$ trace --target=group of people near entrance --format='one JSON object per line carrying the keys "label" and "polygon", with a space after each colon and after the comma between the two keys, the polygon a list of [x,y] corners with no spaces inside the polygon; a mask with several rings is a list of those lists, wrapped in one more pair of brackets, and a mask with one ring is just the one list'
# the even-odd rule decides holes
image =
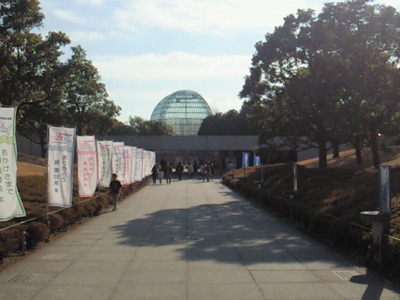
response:
{"label": "group of people near entrance", "polygon": [[[185,165],[180,162],[175,166],[175,172],[177,176],[180,181],[183,179],[183,175],[185,170],[187,171],[187,179],[194,179],[194,174],[199,173],[200,177],[203,181],[203,182],[208,181],[212,178],[214,169],[212,163],[204,163],[199,166],[196,161],[193,165],[190,163]],[[162,159],[158,165],[156,163],[153,167],[151,173],[153,184],[157,183],[162,184],[163,179],[166,179],[167,184],[171,184],[173,171],[171,164]]]}
{"label": "group of people near entrance", "polygon": [[[196,160],[193,165],[191,164],[185,165],[180,162],[175,166],[175,172],[179,180],[182,180],[185,169],[187,170],[187,179],[193,179],[195,173],[199,173],[203,182],[208,181],[212,178],[214,172],[213,163],[202,163],[198,167]],[[167,184],[171,184],[173,170],[171,164],[162,159],[159,165],[155,164],[152,169],[151,173],[153,184],[156,184],[158,179],[159,184],[162,184],[163,179],[166,179]],[[110,183],[109,188],[110,197],[113,203],[113,207],[112,211],[118,210],[118,202],[120,197],[122,185],[120,181],[117,178],[117,174],[112,174],[112,179]]]}

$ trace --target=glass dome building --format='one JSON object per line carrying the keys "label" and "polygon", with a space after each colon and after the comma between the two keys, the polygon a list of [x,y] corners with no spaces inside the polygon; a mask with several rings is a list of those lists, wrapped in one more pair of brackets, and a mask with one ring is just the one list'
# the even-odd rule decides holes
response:
{"label": "glass dome building", "polygon": [[197,92],[189,90],[180,90],[169,95],[162,99],[157,105],[153,111],[151,116],[151,120],[158,121],[162,121],[171,126],[174,131],[175,135],[182,135],[184,136],[197,135],[203,120],[208,116],[212,115],[213,111],[205,99]]}

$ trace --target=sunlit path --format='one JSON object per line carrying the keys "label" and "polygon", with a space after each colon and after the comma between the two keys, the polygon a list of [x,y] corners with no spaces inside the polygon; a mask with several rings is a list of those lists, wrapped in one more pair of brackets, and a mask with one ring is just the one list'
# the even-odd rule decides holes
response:
{"label": "sunlit path", "polygon": [[62,237],[29,255],[18,263],[0,273],[0,299],[97,299],[123,299],[188,299],[192,300],[209,299],[399,299],[400,295],[395,292],[393,286],[377,275],[352,262],[253,205],[224,186],[217,180],[206,182],[195,180],[173,181],[171,185],[150,185],[120,204],[118,211],[104,214],[69,232]]}

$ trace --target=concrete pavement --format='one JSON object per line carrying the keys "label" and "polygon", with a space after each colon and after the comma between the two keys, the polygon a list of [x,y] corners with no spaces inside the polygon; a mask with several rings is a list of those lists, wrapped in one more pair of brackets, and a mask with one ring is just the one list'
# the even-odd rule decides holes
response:
{"label": "concrete pavement", "polygon": [[310,238],[279,219],[259,209],[217,181],[203,183],[198,180],[174,182],[170,185],[150,185],[121,203],[117,212],[106,213],[91,220],[30,254],[13,266],[0,272],[0,300],[32,299],[36,300],[63,299],[129,300],[136,299],[175,299],[179,300],[224,299],[361,299],[365,300],[386,299],[400,299],[400,295],[392,284],[376,274],[336,253],[324,245]]}

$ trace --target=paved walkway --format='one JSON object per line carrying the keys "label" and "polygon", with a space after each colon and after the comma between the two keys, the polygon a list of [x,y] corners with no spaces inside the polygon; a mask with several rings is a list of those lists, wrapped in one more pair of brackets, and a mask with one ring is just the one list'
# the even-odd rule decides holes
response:
{"label": "paved walkway", "polygon": [[107,213],[95,218],[73,230],[0,273],[0,300],[33,299],[53,300],[64,299],[82,300],[91,299],[102,300],[163,299],[190,300],[213,299],[217,300],[278,299],[400,299],[400,294],[396,293],[391,285],[375,274],[334,252],[276,218],[257,208],[216,181],[207,183],[195,180],[179,182],[175,181],[170,185],[149,186],[121,203],[117,212]]}

